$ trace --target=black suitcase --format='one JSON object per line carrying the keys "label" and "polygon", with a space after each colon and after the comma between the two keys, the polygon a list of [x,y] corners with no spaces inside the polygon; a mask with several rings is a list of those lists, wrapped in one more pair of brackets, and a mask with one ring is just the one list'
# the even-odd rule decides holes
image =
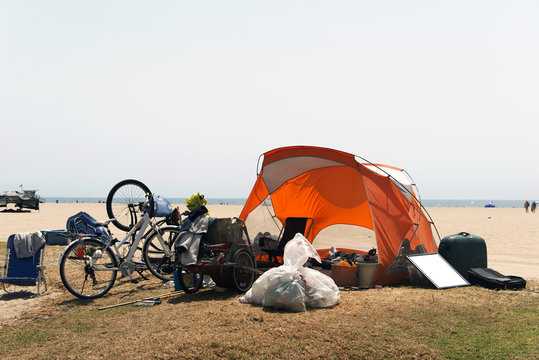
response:
{"label": "black suitcase", "polygon": [[479,285],[489,289],[504,290],[508,289],[515,290],[522,289],[526,287],[526,281],[522,277],[514,276],[506,276],[492,269],[488,268],[471,268],[468,272],[469,282],[473,285]]}

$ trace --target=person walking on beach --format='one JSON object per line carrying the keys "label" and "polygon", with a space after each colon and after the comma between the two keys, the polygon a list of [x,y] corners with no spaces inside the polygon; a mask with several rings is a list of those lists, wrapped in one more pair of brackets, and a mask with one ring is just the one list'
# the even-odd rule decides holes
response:
{"label": "person walking on beach", "polygon": [[527,199],[524,204],[524,207],[527,214],[529,211],[529,207],[530,205]]}
{"label": "person walking on beach", "polygon": [[536,203],[534,200],[531,205],[531,212],[534,213],[535,213],[536,207]]}

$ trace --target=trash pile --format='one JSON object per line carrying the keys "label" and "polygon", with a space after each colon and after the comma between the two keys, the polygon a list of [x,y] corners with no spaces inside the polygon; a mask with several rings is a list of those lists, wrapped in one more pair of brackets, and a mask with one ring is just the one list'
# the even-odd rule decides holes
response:
{"label": "trash pile", "polygon": [[258,278],[244,296],[238,299],[242,303],[258,304],[267,307],[297,312],[306,311],[306,308],[327,308],[338,304],[340,300],[339,289],[332,278],[316,270],[304,266],[311,257],[321,263],[320,258],[314,247],[309,243],[305,237],[298,233],[293,239],[288,242],[284,249],[283,265],[268,270]]}

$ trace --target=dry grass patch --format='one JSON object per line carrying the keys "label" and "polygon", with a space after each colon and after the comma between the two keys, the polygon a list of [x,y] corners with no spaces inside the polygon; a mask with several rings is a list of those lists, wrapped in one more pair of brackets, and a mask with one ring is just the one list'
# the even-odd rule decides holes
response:
{"label": "dry grass patch", "polygon": [[[341,291],[341,304],[333,308],[313,310],[302,313],[288,313],[239,303],[235,292],[219,293],[212,290],[165,299],[162,304],[151,307],[135,307],[130,305],[104,310],[99,307],[159,295],[172,290],[153,278],[135,285],[121,280],[105,297],[91,301],[76,300],[62,288],[57,268],[50,266],[47,270],[49,292],[44,295],[39,306],[18,315],[17,321],[3,324],[0,333],[0,359],[37,359],[50,358],[73,359],[129,358],[142,359],[340,359],[344,358],[431,359],[499,359],[516,358],[527,359],[539,357],[538,338],[539,299],[536,292],[538,282],[531,282],[525,291],[493,291],[475,287],[436,290],[407,287],[385,287],[379,290],[355,291]],[[52,262],[62,249],[47,252]]]}

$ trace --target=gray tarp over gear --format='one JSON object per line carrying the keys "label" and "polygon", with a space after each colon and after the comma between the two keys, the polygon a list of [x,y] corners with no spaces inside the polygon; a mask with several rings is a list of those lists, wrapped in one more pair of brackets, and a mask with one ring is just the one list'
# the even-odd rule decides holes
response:
{"label": "gray tarp over gear", "polygon": [[7,204],[14,204],[21,209],[26,208],[37,210],[39,210],[39,197],[35,195],[35,190],[27,190],[22,193],[17,191],[10,191],[0,192],[0,207],[7,207]]}

